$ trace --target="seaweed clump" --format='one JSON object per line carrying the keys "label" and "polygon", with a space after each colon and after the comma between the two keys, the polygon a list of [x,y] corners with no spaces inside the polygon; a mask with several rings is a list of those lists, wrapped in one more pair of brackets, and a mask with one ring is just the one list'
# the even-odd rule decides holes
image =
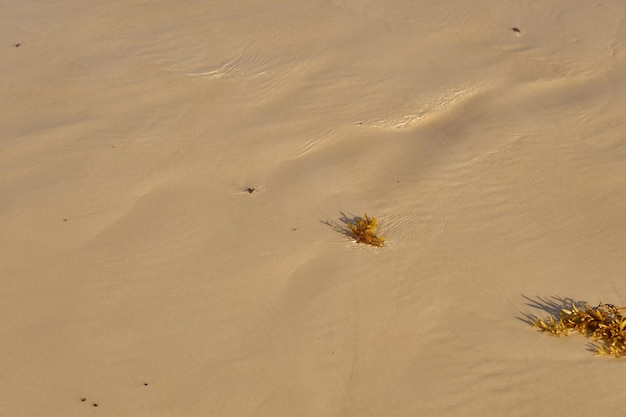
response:
{"label": "seaweed clump", "polygon": [[571,309],[561,309],[558,321],[551,317],[545,320],[537,318],[532,320],[532,324],[539,329],[550,333],[556,336],[567,335],[572,331],[577,331],[601,344],[598,348],[597,353],[603,355],[612,355],[616,357],[626,356],[626,318],[622,314],[626,307],[617,307],[611,304],[602,303],[595,307],[590,307],[587,303],[580,308],[573,304]]}
{"label": "seaweed clump", "polygon": [[371,245],[380,247],[384,245],[385,239],[384,237],[378,237],[375,232],[375,230],[378,226],[376,217],[369,217],[365,213],[364,216],[360,218],[356,218],[352,221],[348,222],[347,224],[352,236],[357,243],[365,243]]}

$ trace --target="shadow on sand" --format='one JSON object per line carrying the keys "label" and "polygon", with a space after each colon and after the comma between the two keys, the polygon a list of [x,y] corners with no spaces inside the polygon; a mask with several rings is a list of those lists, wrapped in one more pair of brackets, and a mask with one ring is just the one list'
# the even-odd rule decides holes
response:
{"label": "shadow on sand", "polygon": [[[522,295],[522,296],[526,301],[527,306],[540,310],[558,320],[562,309],[571,309],[573,305],[583,310],[588,304],[585,300],[575,300],[571,298],[565,298],[557,296],[544,297],[536,296],[535,299]],[[516,318],[530,325],[538,318],[536,315],[520,312],[521,316]]]}
{"label": "shadow on sand", "polygon": [[350,224],[354,224],[361,218],[357,216],[348,217],[344,212],[340,212],[339,220],[341,224],[337,222],[333,221],[322,221],[320,222],[330,227],[338,233],[342,234],[350,239],[354,239],[354,236],[348,226]]}

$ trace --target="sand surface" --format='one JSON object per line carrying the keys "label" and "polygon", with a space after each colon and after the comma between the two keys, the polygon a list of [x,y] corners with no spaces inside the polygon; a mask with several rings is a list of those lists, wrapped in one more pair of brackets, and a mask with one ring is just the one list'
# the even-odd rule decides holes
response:
{"label": "sand surface", "polygon": [[[4,416],[233,416],[401,416],[622,416],[626,360],[594,356],[583,336],[558,339],[536,331],[524,321],[525,314],[548,315],[552,302],[582,301],[626,305],[626,26],[624,1],[408,1],[204,1],[194,0],[28,1],[7,0],[0,8],[0,94],[2,98],[0,126],[0,415]],[[358,245],[338,230],[342,219],[366,213],[377,217],[388,244],[381,248]]]}

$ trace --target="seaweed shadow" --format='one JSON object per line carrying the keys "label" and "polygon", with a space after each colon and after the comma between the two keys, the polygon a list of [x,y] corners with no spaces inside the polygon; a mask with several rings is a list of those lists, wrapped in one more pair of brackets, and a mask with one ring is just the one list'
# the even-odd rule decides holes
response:
{"label": "seaweed shadow", "polygon": [[322,221],[320,222],[330,227],[335,231],[351,239],[355,238],[354,237],[352,232],[348,225],[356,222],[360,217],[356,216],[348,217],[345,212],[340,212],[339,221],[344,224],[341,224],[334,221],[333,222],[329,221]]}
{"label": "seaweed shadow", "polygon": [[[561,310],[570,308],[574,305],[583,310],[588,303],[586,301],[582,300],[577,301],[569,297],[565,298],[557,296],[544,297],[538,296],[534,299],[524,295],[521,296],[527,300],[525,304],[530,307],[540,310],[555,318],[559,318]],[[533,323],[538,317],[529,313],[521,312],[522,317],[517,317],[517,319],[529,325],[533,325]]]}

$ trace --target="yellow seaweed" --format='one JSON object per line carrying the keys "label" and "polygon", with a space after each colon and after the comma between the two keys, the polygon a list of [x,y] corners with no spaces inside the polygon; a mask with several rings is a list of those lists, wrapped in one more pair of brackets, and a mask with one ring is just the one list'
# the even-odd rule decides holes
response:
{"label": "yellow seaweed", "polygon": [[371,245],[380,247],[384,245],[385,239],[384,237],[378,237],[375,232],[375,230],[378,226],[376,217],[370,217],[366,214],[361,218],[357,218],[353,221],[348,223],[347,225],[353,237],[357,243],[365,243]]}
{"label": "yellow seaweed", "polygon": [[616,357],[626,356],[626,318],[621,313],[626,307],[617,307],[611,304],[602,303],[594,308],[585,303],[584,308],[579,308],[573,304],[571,309],[560,309],[558,321],[551,317],[546,321],[538,318],[532,319],[532,324],[540,330],[559,336],[575,330],[601,344],[596,352],[601,355],[612,355]]}

